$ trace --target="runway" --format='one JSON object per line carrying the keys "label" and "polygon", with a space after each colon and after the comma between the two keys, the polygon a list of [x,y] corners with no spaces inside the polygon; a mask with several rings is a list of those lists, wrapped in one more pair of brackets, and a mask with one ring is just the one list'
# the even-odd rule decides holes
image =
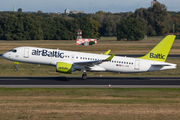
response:
{"label": "runway", "polygon": [[20,87],[22,88],[27,87],[36,87],[41,88],[39,87],[52,88],[70,88],[68,87],[75,88],[83,88],[90,87],[95,88],[93,87],[100,88],[110,88],[108,87],[117,88],[180,88],[180,77],[88,77],[88,79],[86,80],[82,80],[81,77],[0,77],[0,87],[14,87],[12,88]]}

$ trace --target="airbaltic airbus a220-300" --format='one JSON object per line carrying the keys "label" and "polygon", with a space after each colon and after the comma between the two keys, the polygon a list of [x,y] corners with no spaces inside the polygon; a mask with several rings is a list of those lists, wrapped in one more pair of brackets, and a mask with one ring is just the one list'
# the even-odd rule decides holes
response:
{"label": "airbaltic airbus a220-300", "polygon": [[174,35],[168,35],[157,45],[147,54],[145,56],[138,58],[125,57],[115,56],[115,54],[111,55],[108,55],[110,51],[110,50],[106,52],[103,54],[95,54],[79,52],[69,51],[63,50],[42,48],[32,47],[21,47],[15,48],[5,53],[4,53],[2,57],[9,60],[15,61],[16,66],[15,71],[17,71],[17,66],[19,62],[30,63],[48,65],[56,66],[56,70],[57,72],[66,73],[70,73],[74,71],[79,70],[83,72],[82,76],[83,80],[87,78],[86,71],[106,71],[110,72],[127,73],[132,73],[143,72],[154,71],[170,69],[174,69],[176,68],[176,64],[168,63],[165,62],[174,40],[176,36]]}

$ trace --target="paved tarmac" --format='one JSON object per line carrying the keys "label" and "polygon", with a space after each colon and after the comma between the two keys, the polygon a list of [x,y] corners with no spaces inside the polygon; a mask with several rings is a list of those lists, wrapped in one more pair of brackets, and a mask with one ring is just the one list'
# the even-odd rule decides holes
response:
{"label": "paved tarmac", "polygon": [[15,87],[13,88],[20,87],[37,87],[56,88],[69,88],[67,87],[76,88],[93,87],[100,88],[105,88],[112,87],[119,88],[180,88],[180,77],[88,77],[88,79],[86,80],[82,80],[81,77],[0,77],[0,87]]}

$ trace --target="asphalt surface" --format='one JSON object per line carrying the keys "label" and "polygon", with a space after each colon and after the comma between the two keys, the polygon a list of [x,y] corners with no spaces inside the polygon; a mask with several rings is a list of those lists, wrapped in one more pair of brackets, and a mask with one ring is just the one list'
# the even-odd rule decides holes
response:
{"label": "asphalt surface", "polygon": [[98,88],[105,87],[130,88],[143,88],[141,87],[153,88],[159,87],[162,88],[180,88],[180,77],[88,77],[88,79],[86,80],[82,80],[81,77],[0,77],[0,87],[55,87],[59,88],[64,87],[80,87],[78,88],[87,87],[96,87]]}

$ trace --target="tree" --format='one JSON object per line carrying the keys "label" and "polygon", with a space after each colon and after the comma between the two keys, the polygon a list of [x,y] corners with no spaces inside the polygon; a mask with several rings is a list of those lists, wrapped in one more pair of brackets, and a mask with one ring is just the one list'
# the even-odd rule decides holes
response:
{"label": "tree", "polygon": [[149,9],[143,8],[137,9],[134,14],[133,16],[136,18],[137,18],[141,21],[140,22],[144,24],[146,28],[146,34],[149,35],[163,35],[167,33],[168,31],[169,26],[170,26],[168,22],[169,21],[169,17],[167,11],[167,7],[165,5],[158,3],[154,5],[152,9],[152,7],[147,8]]}
{"label": "tree", "polygon": [[166,26],[168,22],[168,18],[167,7],[163,4],[158,3],[153,6],[154,15],[154,19],[155,25],[154,23],[155,27],[154,25],[157,35],[163,35],[168,32],[167,27],[168,26]]}
{"label": "tree", "polygon": [[101,10],[95,13],[97,14],[101,14],[106,15],[106,12],[105,12]]}
{"label": "tree", "polygon": [[79,18],[78,21],[79,25],[77,26],[80,26],[80,30],[81,29],[83,34],[82,35],[83,38],[100,38],[100,34],[99,34],[98,30],[100,26],[100,24],[96,21],[91,18],[83,17],[81,18]]}
{"label": "tree", "polygon": [[131,17],[121,20],[119,25],[117,25],[117,40],[121,40],[126,39],[128,41],[135,41],[143,39],[145,34],[145,29],[144,25],[136,18]]}
{"label": "tree", "polygon": [[105,16],[104,20],[103,20],[101,29],[100,30],[101,35],[113,36],[116,35],[116,29],[117,25],[120,20],[120,16],[116,15],[109,15]]}
{"label": "tree", "polygon": [[44,13],[40,10],[38,10],[38,13]]}

